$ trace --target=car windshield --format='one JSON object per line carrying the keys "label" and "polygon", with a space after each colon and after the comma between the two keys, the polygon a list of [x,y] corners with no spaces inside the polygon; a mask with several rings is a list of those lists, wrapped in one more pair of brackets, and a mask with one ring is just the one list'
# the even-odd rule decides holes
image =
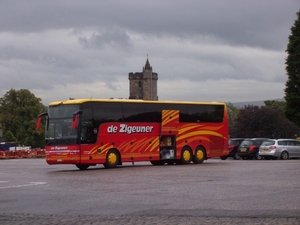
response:
{"label": "car windshield", "polygon": [[243,140],[230,140],[229,143],[229,145],[240,145],[242,141]]}
{"label": "car windshield", "polygon": [[255,140],[253,144],[254,145],[258,146],[262,144],[264,141],[265,140]]}
{"label": "car windshield", "polygon": [[249,146],[253,144],[254,143],[250,140],[245,140],[240,144],[243,146]]}
{"label": "car windshield", "polygon": [[268,141],[264,141],[262,144],[262,146],[268,146],[276,144],[275,143],[275,141],[270,141],[272,140]]}

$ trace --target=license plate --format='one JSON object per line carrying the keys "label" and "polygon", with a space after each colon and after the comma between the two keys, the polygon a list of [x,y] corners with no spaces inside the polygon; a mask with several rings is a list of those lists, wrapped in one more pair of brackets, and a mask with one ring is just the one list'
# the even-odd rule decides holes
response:
{"label": "license plate", "polygon": [[240,152],[246,152],[247,149],[245,148],[240,148]]}

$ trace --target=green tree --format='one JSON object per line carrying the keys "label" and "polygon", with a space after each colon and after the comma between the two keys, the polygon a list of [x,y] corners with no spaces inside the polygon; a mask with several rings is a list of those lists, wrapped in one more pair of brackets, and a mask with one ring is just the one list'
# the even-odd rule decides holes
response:
{"label": "green tree", "polygon": [[6,131],[3,136],[5,142],[16,142],[17,140],[17,139],[13,134],[11,131]]}
{"label": "green tree", "polygon": [[279,109],[282,113],[283,115],[285,112],[286,106],[286,102],[284,101],[269,100],[265,100],[267,101],[264,101],[265,106],[271,108]]}
{"label": "green tree", "polygon": [[30,91],[26,89],[22,89],[18,90],[10,89],[0,100],[0,118],[3,128],[4,132],[9,131],[15,136],[18,142],[22,145],[30,146],[34,148],[37,147],[44,147],[44,129],[36,130],[35,128],[36,118],[39,113],[46,111],[46,107],[41,103],[41,99],[36,97]]}
{"label": "green tree", "polygon": [[233,104],[229,102],[230,103],[225,104],[227,105],[228,114],[229,124],[229,134],[231,135],[233,131],[234,127],[235,119],[237,116],[239,112],[239,108],[234,106]]}
{"label": "green tree", "polygon": [[285,93],[286,107],[285,114],[288,119],[296,124],[300,127],[300,9],[297,13],[297,18],[294,23],[294,24],[291,28],[291,34],[289,37],[289,42],[286,51],[288,55],[286,59],[286,69],[288,77],[286,84]]}

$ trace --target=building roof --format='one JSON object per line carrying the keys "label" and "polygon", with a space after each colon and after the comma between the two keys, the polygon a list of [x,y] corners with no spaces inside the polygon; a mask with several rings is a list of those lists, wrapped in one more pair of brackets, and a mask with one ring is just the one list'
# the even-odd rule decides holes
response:
{"label": "building roof", "polygon": [[151,70],[152,68],[150,65],[148,58],[147,57],[146,63],[144,69],[148,69]]}

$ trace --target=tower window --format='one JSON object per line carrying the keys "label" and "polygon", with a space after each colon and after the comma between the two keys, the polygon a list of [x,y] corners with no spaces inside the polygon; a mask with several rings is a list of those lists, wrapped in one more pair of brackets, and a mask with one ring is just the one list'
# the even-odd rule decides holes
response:
{"label": "tower window", "polygon": [[141,88],[142,84],[140,80],[138,83],[138,87]]}

